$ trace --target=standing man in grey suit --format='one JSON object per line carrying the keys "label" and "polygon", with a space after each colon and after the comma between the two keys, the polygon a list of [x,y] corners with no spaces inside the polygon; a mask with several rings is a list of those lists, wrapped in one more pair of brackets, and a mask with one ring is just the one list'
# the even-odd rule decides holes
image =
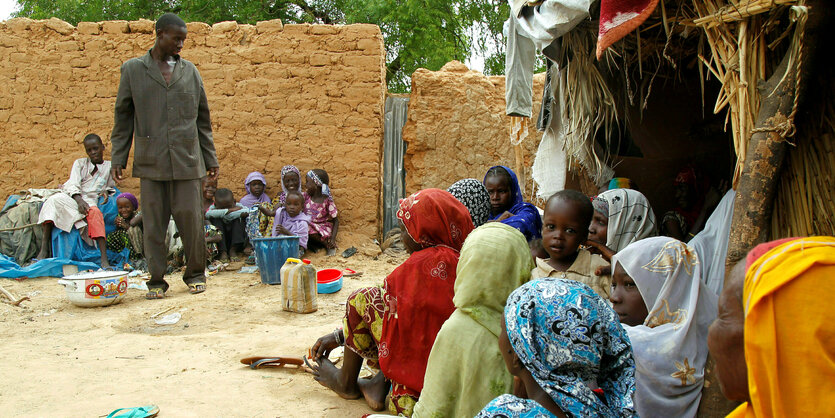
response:
{"label": "standing man in grey suit", "polygon": [[164,244],[167,225],[172,214],[182,239],[187,265],[182,278],[193,295],[206,290],[204,273],[206,257],[201,185],[201,179],[207,175],[217,180],[219,168],[214,145],[208,104],[201,76],[193,64],[179,56],[187,35],[186,23],[174,14],[166,13],[155,24],[156,41],[152,49],[142,57],[128,60],[121,66],[121,78],[115,105],[114,127],[111,135],[112,149],[112,176],[118,181],[122,180],[131,146],[135,143],[133,175],[140,178],[145,253],[151,278],[148,282],[147,299],[162,299],[169,286],[165,280],[167,249]]}

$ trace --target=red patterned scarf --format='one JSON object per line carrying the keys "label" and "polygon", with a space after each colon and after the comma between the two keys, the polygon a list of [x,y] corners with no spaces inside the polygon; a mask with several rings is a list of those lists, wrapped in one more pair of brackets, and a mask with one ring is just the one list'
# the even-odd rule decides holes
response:
{"label": "red patterned scarf", "polygon": [[427,360],[438,331],[454,310],[453,291],[459,254],[463,242],[474,227],[467,208],[447,192],[439,189],[425,189],[401,201],[397,216],[403,223],[409,236],[426,248],[412,254],[409,259],[391,273],[384,281],[386,303],[388,308],[383,320],[382,335],[379,347],[379,361],[381,369],[386,377],[406,387],[417,394],[422,390]]}
{"label": "red patterned scarf", "polygon": [[658,0],[601,0],[599,29],[596,54],[598,61],[606,49],[635,29],[649,17],[658,4]]}

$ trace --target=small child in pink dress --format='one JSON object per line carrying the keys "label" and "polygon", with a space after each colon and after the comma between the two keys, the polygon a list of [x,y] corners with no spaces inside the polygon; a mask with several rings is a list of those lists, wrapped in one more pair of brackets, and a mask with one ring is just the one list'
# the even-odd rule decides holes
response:
{"label": "small child in pink dress", "polygon": [[336,238],[339,225],[336,206],[331,196],[329,186],[329,178],[325,170],[315,169],[307,172],[305,183],[305,201],[304,212],[309,215],[311,219],[309,229],[308,248],[314,251],[319,247],[327,248],[327,255],[334,255],[336,248]]}

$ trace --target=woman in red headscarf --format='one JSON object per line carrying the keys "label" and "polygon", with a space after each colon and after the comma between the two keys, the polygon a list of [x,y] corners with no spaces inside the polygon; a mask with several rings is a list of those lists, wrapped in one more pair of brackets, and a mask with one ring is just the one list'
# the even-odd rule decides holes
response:
{"label": "woman in red headscarf", "polygon": [[[397,216],[401,223],[402,239],[410,257],[385,278],[382,286],[359,289],[348,298],[344,327],[318,339],[311,351],[317,363],[316,380],[348,399],[364,397],[373,409],[382,411],[388,390],[388,380],[391,384],[389,412],[410,416],[422,388],[428,357],[436,336],[442,325],[455,309],[452,298],[459,253],[465,239],[474,228],[468,209],[448,192],[438,189],[425,189],[401,201]],[[346,347],[342,369],[336,368],[326,357],[332,349],[343,343]],[[382,373],[371,379],[357,379],[364,359],[373,367],[379,367]]]}

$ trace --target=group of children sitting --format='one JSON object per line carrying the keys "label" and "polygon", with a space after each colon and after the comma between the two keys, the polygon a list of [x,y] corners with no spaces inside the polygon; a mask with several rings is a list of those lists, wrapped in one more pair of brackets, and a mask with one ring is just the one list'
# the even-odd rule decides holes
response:
{"label": "group of children sitting", "polygon": [[[328,186],[329,178],[325,170],[317,169],[308,172],[302,190],[299,170],[293,165],[283,167],[281,178],[282,192],[273,199],[269,198],[266,191],[267,181],[263,174],[256,172],[250,173],[245,180],[246,194],[237,202],[231,189],[217,187],[216,181],[206,178],[202,181],[205,219],[207,261],[238,261],[253,238],[284,236],[295,236],[299,238],[299,257],[309,250],[325,248],[329,256],[335,253],[338,228],[338,213]],[[130,259],[135,262],[143,257],[142,220],[137,197],[130,193],[123,193],[117,196],[118,215],[115,219],[115,229],[107,235],[107,249],[114,252],[120,252],[127,248],[130,252]],[[172,267],[182,263],[182,246],[172,220],[166,238]],[[253,254],[248,261],[254,264],[255,258]]]}
{"label": "group of children sitting", "polygon": [[237,202],[231,189],[217,187],[215,182],[208,178],[203,180],[203,192],[207,237],[211,255],[222,261],[238,261],[238,257],[254,238],[285,236],[295,236],[299,238],[299,250],[300,256],[309,250],[326,249],[328,256],[335,253],[338,228],[338,212],[330,192],[328,175],[323,169],[315,169],[307,172],[302,189],[301,173],[295,166],[289,165],[281,168],[281,193],[271,200],[266,193],[267,183],[265,176],[258,172],[249,173],[244,182],[247,193]]}

